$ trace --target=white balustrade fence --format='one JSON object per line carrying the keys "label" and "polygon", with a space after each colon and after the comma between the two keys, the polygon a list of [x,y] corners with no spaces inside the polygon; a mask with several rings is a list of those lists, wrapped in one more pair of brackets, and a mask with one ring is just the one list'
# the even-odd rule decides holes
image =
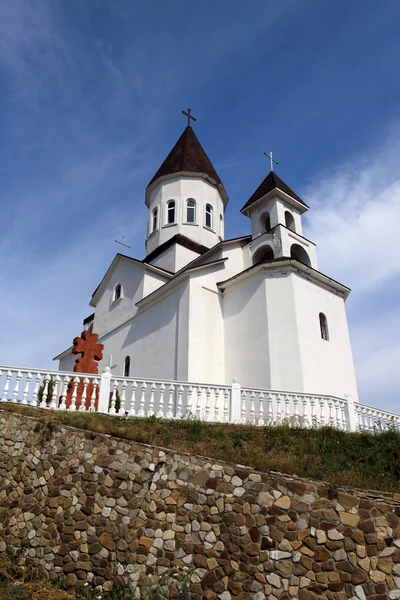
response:
{"label": "white balustrade fence", "polygon": [[126,417],[186,418],[195,418],[211,422],[254,424],[259,426],[285,424],[303,427],[330,426],[349,431],[382,431],[392,428],[400,430],[400,415],[352,401],[351,397],[339,398],[331,396],[289,392],[242,387],[235,380],[231,386],[138,378],[113,377],[108,367],[99,375],[0,366],[0,401],[54,410],[101,412]]}

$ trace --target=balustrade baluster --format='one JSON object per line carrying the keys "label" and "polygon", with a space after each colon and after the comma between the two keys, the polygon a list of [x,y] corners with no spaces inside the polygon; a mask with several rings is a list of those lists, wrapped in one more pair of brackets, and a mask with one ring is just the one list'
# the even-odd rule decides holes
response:
{"label": "balustrade baluster", "polygon": [[10,383],[12,377],[12,373],[11,370],[8,370],[6,374],[6,379],[5,384],[3,389],[2,400],[2,401],[7,402],[8,402],[8,395]]}
{"label": "balustrade baluster", "polygon": [[348,423],[347,425],[346,410],[346,404],[345,402],[341,402],[341,406],[342,424],[342,429],[346,431],[347,430],[349,430]]}
{"label": "balustrade baluster", "polygon": [[268,408],[268,412],[267,423],[269,426],[273,425],[274,422],[273,417],[273,398],[271,392],[268,392],[267,394]]}
{"label": "balustrade baluster", "polygon": [[294,394],[293,399],[294,413],[293,417],[293,421],[294,427],[298,427],[299,425],[298,403],[298,396]]}
{"label": "balustrade baluster", "polygon": [[318,426],[318,422],[317,417],[315,413],[315,399],[312,395],[310,398],[311,414],[311,425],[312,427],[316,427]]}
{"label": "balustrade baluster", "polygon": [[228,422],[229,418],[229,390],[226,388],[224,388],[224,393],[223,391],[224,396],[224,400],[223,417],[224,422]]}
{"label": "balustrade baluster", "polygon": [[320,416],[320,426],[324,427],[323,426],[325,425],[325,407],[324,398],[320,397],[319,398]]}
{"label": "balustrade baluster", "polygon": [[21,400],[21,404],[26,405],[28,404],[27,400],[29,393],[30,383],[32,379],[32,373],[30,372],[28,372],[26,376],[25,384],[22,401]]}
{"label": "balustrade baluster", "polygon": [[128,416],[135,416],[136,414],[136,394],[137,382],[134,380],[131,384],[131,393],[130,408],[128,414]]}
{"label": "balustrade baluster", "polygon": [[250,423],[254,424],[255,422],[255,393],[253,390],[250,394]]}
{"label": "balustrade baluster", "polygon": [[68,391],[68,386],[71,380],[70,376],[65,376],[64,379],[62,390],[61,401],[59,409],[62,410],[66,410],[67,408],[66,403],[66,399]]}
{"label": "balustrade baluster", "polygon": [[286,424],[290,426],[291,422],[290,421],[290,399],[288,394],[285,394],[284,400],[285,404],[285,416],[284,420]]}
{"label": "balustrade baluster", "polygon": [[219,406],[220,394],[220,390],[218,387],[214,389],[214,415],[213,419],[215,423],[220,421]]}
{"label": "balustrade baluster", "polygon": [[55,410],[59,409],[58,408],[59,386],[60,388],[61,377],[57,374],[54,379],[53,384],[53,391],[50,403],[50,409]]}
{"label": "balustrade baluster", "polygon": [[259,399],[259,403],[258,420],[257,424],[260,426],[264,426],[264,393],[260,391],[258,395]]}
{"label": "balustrade baluster", "polygon": [[121,386],[120,407],[119,412],[118,410],[118,415],[123,416],[125,416],[126,410],[126,392],[128,384],[127,380],[123,379]]}
{"label": "balustrade baluster", "polygon": [[170,384],[169,389],[169,398],[168,403],[167,418],[169,419],[173,419],[174,417],[174,403],[173,399],[175,386],[172,384]]}
{"label": "balustrade baluster", "polygon": [[201,417],[201,397],[202,391],[200,386],[199,385],[196,389],[197,400],[196,405],[196,417],[199,421]]}
{"label": "balustrade baluster", "polygon": [[99,381],[96,377],[93,381],[92,391],[90,405],[89,412],[95,412],[96,410],[96,402],[97,392],[99,384]]}
{"label": "balustrade baluster", "polygon": [[109,414],[115,415],[116,413],[117,392],[118,387],[118,383],[116,379],[115,378],[112,382],[111,404],[109,410]]}
{"label": "balustrade baluster", "polygon": [[80,379],[76,376],[73,380],[74,381],[73,390],[71,398],[71,404],[69,410],[73,412],[77,411],[76,410],[77,390]]}
{"label": "balustrade baluster", "polygon": [[210,387],[207,387],[205,391],[206,396],[205,415],[205,421],[210,421],[210,403],[211,391]]}
{"label": "balustrade baluster", "polygon": [[328,402],[329,419],[329,423],[328,423],[330,427],[334,427],[334,418],[333,399],[329,397]]}
{"label": "balustrade baluster", "polygon": [[42,377],[40,372],[38,372],[35,377],[35,386],[32,398],[31,406],[33,407],[37,407],[38,399],[38,393],[41,383],[41,381]]}
{"label": "balustrade baluster", "polygon": [[310,424],[308,418],[308,397],[304,395],[302,398],[302,407],[303,405],[302,418],[303,422],[302,425],[304,428],[308,428]]}
{"label": "balustrade baluster", "polygon": [[141,385],[141,393],[139,409],[138,416],[141,417],[145,417],[145,395],[147,387],[147,384],[144,380]]}
{"label": "balustrade baluster", "polygon": [[246,423],[246,409],[247,393],[246,391],[242,389],[241,394],[241,416],[240,421],[242,424]]}
{"label": "balustrade baluster", "polygon": [[12,402],[14,403],[18,403],[18,396],[19,392],[20,382],[22,378],[22,374],[21,371],[18,371],[16,375],[16,379],[13,393],[12,398]]}
{"label": "balustrade baluster", "polygon": [[278,393],[276,397],[277,401],[277,424],[280,425],[282,421],[281,401],[281,395]]}
{"label": "balustrade baluster", "polygon": [[192,418],[193,414],[193,401],[192,397],[193,393],[193,388],[190,384],[187,390],[187,401],[186,418]]}
{"label": "balustrade baluster", "polygon": [[48,373],[44,376],[44,385],[42,395],[42,399],[39,405],[42,408],[48,408],[47,403],[49,386],[50,376]]}
{"label": "balustrade baluster", "polygon": [[89,380],[86,376],[83,380],[83,389],[80,401],[79,410],[79,412],[85,412],[86,410],[86,406],[87,390],[89,382]]}
{"label": "balustrade baluster", "polygon": [[184,389],[181,383],[178,388],[178,396],[177,405],[176,418],[178,419],[182,419],[183,413],[182,414],[183,406],[182,400],[183,394]]}
{"label": "balustrade baluster", "polygon": [[166,387],[164,383],[161,383],[160,388],[160,393],[158,409],[157,416],[159,418],[164,418],[164,397],[165,389]]}
{"label": "balustrade baluster", "polygon": [[152,382],[150,389],[151,389],[148,412],[147,414],[149,417],[154,415],[155,414],[154,410],[155,400],[155,394],[156,386],[155,382]]}

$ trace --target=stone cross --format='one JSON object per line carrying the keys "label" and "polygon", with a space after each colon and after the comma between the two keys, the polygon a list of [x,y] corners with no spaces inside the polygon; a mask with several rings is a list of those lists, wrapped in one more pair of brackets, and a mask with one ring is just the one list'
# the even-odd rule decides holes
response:
{"label": "stone cross", "polygon": [[80,335],[80,337],[76,337],[73,341],[73,347],[72,354],[81,354],[82,356],[76,360],[74,367],[74,372],[98,374],[98,366],[97,362],[103,358],[103,352],[104,346],[97,343],[98,335],[85,330]]}
{"label": "stone cross", "polygon": [[[74,338],[72,353],[82,355],[76,360],[73,371],[79,373],[98,374],[98,361],[102,359],[104,346],[97,343],[98,335],[91,333],[87,330],[84,330],[79,337]],[[66,403],[68,409],[71,404],[73,385],[71,381],[68,390]],[[86,411],[90,406],[90,400],[92,392],[92,383],[90,382],[87,389]],[[77,390],[77,397],[76,402],[79,404],[84,388],[82,380],[78,385]],[[96,396],[96,407],[97,409],[98,398]]]}

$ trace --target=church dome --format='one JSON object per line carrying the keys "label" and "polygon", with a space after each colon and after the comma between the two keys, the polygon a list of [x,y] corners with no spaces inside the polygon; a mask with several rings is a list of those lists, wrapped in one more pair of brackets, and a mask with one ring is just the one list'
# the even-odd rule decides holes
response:
{"label": "church dome", "polygon": [[191,176],[201,176],[213,185],[217,187],[226,205],[228,199],[224,187],[215,169],[199,141],[195,133],[189,124],[185,129],[172,149],[149,183],[147,189],[151,188],[158,180],[178,175]]}

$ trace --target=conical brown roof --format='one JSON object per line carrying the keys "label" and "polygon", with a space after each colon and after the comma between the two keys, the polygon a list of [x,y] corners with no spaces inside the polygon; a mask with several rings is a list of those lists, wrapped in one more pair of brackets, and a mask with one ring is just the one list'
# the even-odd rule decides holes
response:
{"label": "conical brown roof", "polygon": [[308,207],[295,192],[294,193],[291,189],[275,172],[271,171],[246,203],[241,210],[242,213],[247,210],[251,205],[274,189],[278,189],[287,194],[299,202],[304,206],[308,209]]}
{"label": "conical brown roof", "polygon": [[150,181],[149,186],[159,178],[163,176],[184,172],[204,174],[208,176],[214,180],[216,185],[222,185],[221,181],[212,164],[201,145],[191,126],[187,126],[175,145],[154,176]]}

